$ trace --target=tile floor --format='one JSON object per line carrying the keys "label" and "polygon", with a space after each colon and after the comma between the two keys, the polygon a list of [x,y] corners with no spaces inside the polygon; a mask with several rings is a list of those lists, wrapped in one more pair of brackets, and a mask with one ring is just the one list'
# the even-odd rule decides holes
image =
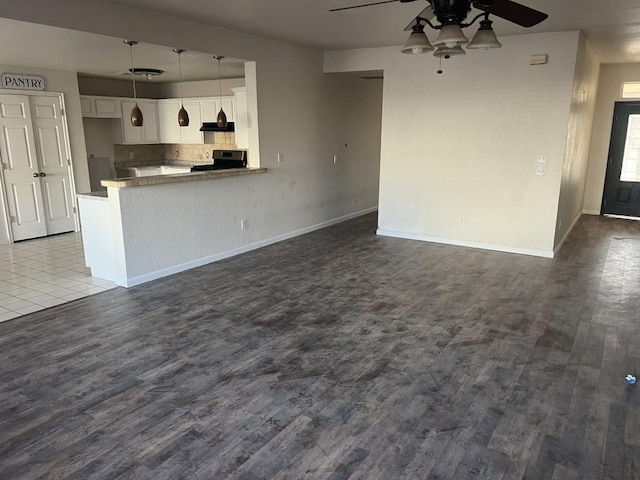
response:
{"label": "tile floor", "polygon": [[30,313],[114,288],[115,283],[91,277],[89,269],[84,265],[81,233],[69,233],[20,242],[10,245],[0,245],[0,322],[12,319]]}

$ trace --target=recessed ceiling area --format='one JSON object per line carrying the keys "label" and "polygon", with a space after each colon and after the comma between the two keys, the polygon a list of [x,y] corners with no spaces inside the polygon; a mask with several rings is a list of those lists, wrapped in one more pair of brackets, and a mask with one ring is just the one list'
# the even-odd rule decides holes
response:
{"label": "recessed ceiling area", "polygon": [[[131,66],[129,47],[123,43],[122,39],[48,26],[0,18],[0,63],[19,66],[75,71],[82,76],[122,79],[130,78],[128,70]],[[134,47],[135,66],[164,70],[164,73],[149,81],[156,83],[164,83],[177,82],[179,77],[177,55],[172,48],[144,43],[140,43]],[[218,78],[218,63],[211,55],[186,50],[182,55],[182,77],[184,81],[210,80]],[[225,58],[221,64],[222,78],[244,78],[244,60],[233,58]],[[15,38],[29,38],[29,42],[16,42]]]}
{"label": "recessed ceiling area", "polygon": [[[404,27],[428,5],[425,0],[403,3],[397,2],[331,13],[328,9],[375,1],[371,0],[248,0],[191,0],[187,2],[180,0],[107,0],[116,3],[248,34],[281,40],[322,50],[334,50],[398,45],[402,45],[406,39]],[[560,31],[583,30],[590,40],[601,62],[606,63],[640,62],[640,1],[634,0],[519,0],[523,4],[549,14],[549,19],[534,27],[526,29],[500,19],[495,19],[494,28],[499,38],[511,35]]]}

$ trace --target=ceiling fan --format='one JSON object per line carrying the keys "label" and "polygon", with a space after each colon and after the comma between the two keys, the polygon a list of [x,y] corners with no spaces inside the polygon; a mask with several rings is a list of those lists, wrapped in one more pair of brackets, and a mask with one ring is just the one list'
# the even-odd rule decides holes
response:
{"label": "ceiling fan", "polygon": [[[486,49],[502,47],[492,28],[492,22],[488,16],[493,15],[517,24],[523,27],[532,27],[544,21],[549,15],[511,0],[427,0],[428,6],[414,18],[404,30],[412,32],[401,51],[409,54],[424,53],[435,50],[434,55],[441,58],[448,58],[454,55],[465,55],[462,44],[471,49]],[[353,6],[334,8],[329,11],[336,11],[347,10],[388,3],[410,3],[417,0],[382,0]],[[461,29],[474,25],[480,19],[480,26],[470,43]],[[424,32],[425,25],[441,32],[432,45]],[[469,23],[464,23],[472,7],[481,11]],[[436,23],[431,22],[435,19]]]}

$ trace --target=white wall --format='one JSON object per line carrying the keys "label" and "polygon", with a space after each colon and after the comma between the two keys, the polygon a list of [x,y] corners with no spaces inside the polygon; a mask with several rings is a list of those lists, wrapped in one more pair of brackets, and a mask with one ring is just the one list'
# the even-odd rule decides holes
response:
{"label": "white wall", "polygon": [[581,34],[577,58],[566,144],[556,227],[557,231],[554,246],[556,250],[568,235],[582,213],[585,194],[585,187],[589,155],[589,145],[591,137],[599,74],[599,63],[585,37]]}
{"label": "white wall", "polygon": [[[275,237],[377,206],[377,175],[361,175],[365,169],[378,170],[379,155],[371,156],[380,140],[379,131],[361,133],[342,116],[347,102],[362,95],[362,108],[371,113],[369,98],[360,87],[360,80],[324,75],[322,71],[322,53],[274,41],[233,33],[100,0],[70,0],[25,2],[21,0],[8,0],[0,3],[0,16],[131,39],[169,47],[179,45],[184,49],[247,59],[245,69],[248,109],[253,123],[259,117],[259,139],[253,130],[250,140],[250,156],[260,155],[260,165],[270,171],[245,184],[251,187],[240,189],[247,198],[240,205],[226,204],[229,216],[247,215],[251,226],[244,239],[238,237],[239,224],[233,224],[234,234],[224,248],[230,248],[244,242]],[[133,237],[131,253],[145,252],[146,258],[166,252],[168,244],[154,243],[143,248]],[[332,156],[346,144],[354,145],[367,139],[370,143],[350,148],[344,159],[350,158],[354,164],[333,163]],[[163,203],[130,203],[142,216]],[[371,91],[371,102],[380,104],[378,93]],[[129,235],[136,229],[141,232],[145,222],[122,234]],[[176,227],[174,241],[179,242],[181,229]],[[189,198],[189,187],[183,189],[185,204]],[[277,153],[282,153],[283,163],[277,164]],[[203,236],[199,241],[205,244],[210,240]],[[350,107],[356,110],[361,106],[356,102]],[[224,235],[224,231],[215,230],[214,235]],[[135,189],[125,195],[136,196]]]}
{"label": "white wall", "polygon": [[[0,64],[0,72],[6,72],[38,75],[44,77],[47,91],[52,92],[60,92],[64,94],[67,122],[69,130],[70,146],[76,188],[76,192],[85,192],[90,190],[88,168],[81,113],[77,77],[75,72]],[[9,241],[6,237],[6,226],[3,219],[0,219],[0,244]],[[0,91],[10,93],[12,91],[0,89]]]}
{"label": "white wall", "polygon": [[[325,53],[326,72],[384,70],[384,82],[379,223],[381,234],[550,256],[552,252],[579,37],[579,32],[555,33],[501,37],[503,48],[490,51],[469,51],[465,57],[456,57],[444,62],[444,74],[437,76],[438,62],[432,55],[401,55],[397,48],[368,49]],[[547,157],[546,176],[536,176],[536,159],[540,153]],[[548,65],[529,66],[529,55],[549,54]]]}
{"label": "white wall", "polygon": [[584,204],[584,212],[597,215],[600,213],[607,162],[615,101],[622,101],[621,90],[623,82],[640,82],[640,64],[605,64],[601,66],[600,75],[589,157],[589,163]]}

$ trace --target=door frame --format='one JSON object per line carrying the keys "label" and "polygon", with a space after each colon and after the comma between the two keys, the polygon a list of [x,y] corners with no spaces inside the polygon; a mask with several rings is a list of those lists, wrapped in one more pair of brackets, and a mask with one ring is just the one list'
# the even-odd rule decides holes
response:
{"label": "door frame", "polygon": [[[78,208],[74,170],[74,162],[71,151],[68,126],[67,121],[67,112],[65,102],[64,93],[60,92],[24,90],[10,90],[0,89],[0,93],[4,95],[25,95],[30,97],[37,96],[57,97],[60,102],[62,114],[63,136],[65,152],[69,161],[69,178],[71,194],[73,199],[74,232],[80,231]],[[2,194],[0,201],[2,208],[2,212],[9,244],[14,244],[13,233],[11,227],[8,205],[4,169],[0,165],[0,187]]]}

